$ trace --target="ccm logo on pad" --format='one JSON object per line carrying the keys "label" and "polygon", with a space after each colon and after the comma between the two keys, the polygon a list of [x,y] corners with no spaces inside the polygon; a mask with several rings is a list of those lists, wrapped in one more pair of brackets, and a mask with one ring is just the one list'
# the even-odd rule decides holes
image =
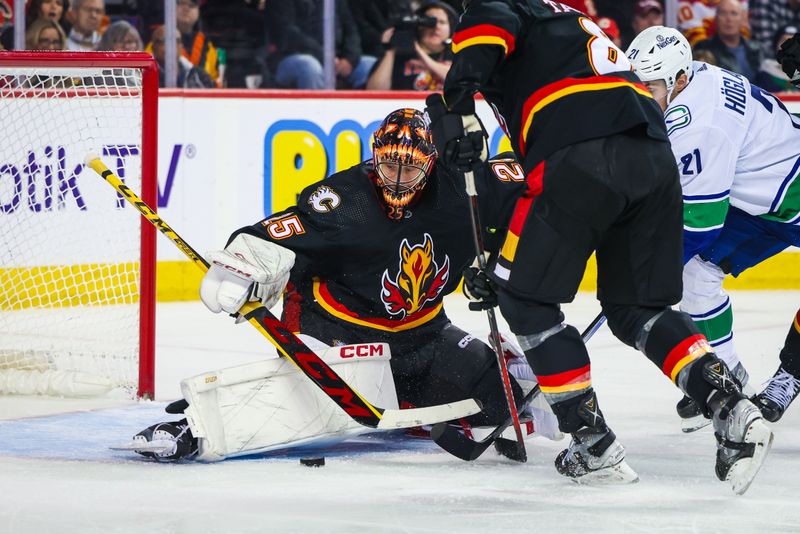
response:
{"label": "ccm logo on pad", "polygon": [[340,349],[340,357],[343,358],[362,357],[379,356],[383,356],[383,346],[379,344],[363,344],[361,345],[357,345],[345,346]]}

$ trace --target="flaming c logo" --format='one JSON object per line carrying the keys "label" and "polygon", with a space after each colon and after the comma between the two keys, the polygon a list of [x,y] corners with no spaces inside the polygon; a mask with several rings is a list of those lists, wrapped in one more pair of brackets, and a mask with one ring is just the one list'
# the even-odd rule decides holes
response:
{"label": "flaming c logo", "polygon": [[390,278],[388,269],[383,272],[381,298],[388,313],[392,315],[399,315],[403,318],[420,310],[426,303],[435,299],[439,296],[449,277],[449,259],[446,254],[441,267],[436,263],[433,254],[433,242],[431,236],[426,233],[422,244],[410,245],[406,238],[402,242],[399,251],[400,259],[398,273],[394,280]]}

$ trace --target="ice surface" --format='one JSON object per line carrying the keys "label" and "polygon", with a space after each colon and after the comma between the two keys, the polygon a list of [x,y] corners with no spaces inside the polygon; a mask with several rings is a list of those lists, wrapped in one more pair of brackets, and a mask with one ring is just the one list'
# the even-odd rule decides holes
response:
{"label": "ice surface", "polygon": [[[771,455],[747,494],[738,498],[713,475],[714,438],[709,428],[685,436],[673,408],[680,394],[644,357],[616,341],[605,326],[588,345],[593,359],[593,381],[607,419],[628,451],[628,461],[641,477],[639,484],[623,487],[581,487],[561,478],[552,467],[553,458],[566,442],[555,443],[538,438],[528,442],[529,462],[521,466],[499,457],[491,449],[474,464],[457,460],[426,441],[390,436],[349,442],[327,453],[327,466],[315,469],[299,465],[298,458],[310,451],[266,457],[240,459],[214,464],[156,464],[106,449],[108,445],[125,442],[137,431],[161,419],[164,403],[177,397],[181,377],[274,355],[266,341],[246,325],[233,326],[231,318],[209,314],[199,302],[158,305],[157,402],[135,403],[73,401],[0,397],[0,533],[102,533],[377,532],[586,532],[800,532],[800,406],[795,406],[774,428],[776,435]],[[738,347],[756,388],[777,369],[777,355],[800,300],[799,291],[741,292],[732,294]],[[449,297],[446,306],[454,323],[484,337],[488,331],[484,315],[468,312],[462,297]],[[566,309],[568,320],[582,330],[600,309],[591,294],[583,294]]]}

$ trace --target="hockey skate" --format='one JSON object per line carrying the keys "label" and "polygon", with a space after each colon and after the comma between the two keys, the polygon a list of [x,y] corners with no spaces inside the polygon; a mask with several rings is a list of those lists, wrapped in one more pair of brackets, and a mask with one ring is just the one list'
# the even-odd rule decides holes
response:
{"label": "hockey skate", "polygon": [[[681,420],[681,430],[685,433],[691,433],[703,428],[711,424],[711,420],[705,416],[697,403],[688,396],[684,396],[676,405],[676,410]],[[732,371],[733,378],[742,389],[748,389],[750,393],[744,392],[747,397],[754,395],[756,393],[747,385],[749,377],[748,373],[740,362]]]}
{"label": "hockey skate", "polygon": [[767,421],[776,422],[780,419],[793,401],[800,393],[800,380],[787,371],[781,366],[769,380],[764,390],[755,397],[754,402],[760,409],[763,416]]}
{"label": "hockey skate", "polygon": [[749,487],[764,461],[772,445],[773,435],[766,425],[758,408],[739,391],[738,386],[723,363],[717,360],[704,364],[703,377],[715,387],[716,391],[711,394],[708,403],[713,411],[713,423],[718,444],[715,471],[719,480],[729,483],[736,494],[743,494]]}
{"label": "hockey skate", "polygon": [[197,439],[193,437],[187,421],[184,419],[179,421],[158,423],[147,428],[135,435],[129,443],[111,448],[113,450],[122,450],[133,451],[144,456],[162,462],[168,462],[191,458],[197,453],[198,447]]}
{"label": "hockey skate", "polygon": [[628,465],[624,458],[625,450],[612,431],[606,427],[602,430],[586,427],[572,434],[572,441],[567,449],[563,450],[555,460],[555,466],[559,473],[573,479],[576,483],[587,484],[608,484],[633,483],[639,480],[637,473]]}

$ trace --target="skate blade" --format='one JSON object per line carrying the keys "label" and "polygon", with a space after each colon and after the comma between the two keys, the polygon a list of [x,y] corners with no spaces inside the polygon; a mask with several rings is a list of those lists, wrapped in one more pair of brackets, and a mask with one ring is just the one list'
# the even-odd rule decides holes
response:
{"label": "skate blade", "polygon": [[699,415],[692,417],[681,420],[681,428],[682,432],[687,433],[691,433],[706,427],[711,424],[711,420],[706,418],[702,415]]}
{"label": "skate blade", "polygon": [[616,465],[592,471],[580,477],[573,478],[572,480],[581,485],[606,485],[629,484],[635,483],[639,481],[638,474],[623,460]]}
{"label": "skate blade", "polygon": [[108,447],[111,450],[120,451],[147,452],[157,454],[168,452],[175,448],[175,442],[171,440],[153,440],[148,442],[138,441],[131,441],[127,443]]}
{"label": "skate blade", "polygon": [[749,426],[744,439],[745,443],[751,443],[755,444],[755,448],[753,456],[749,458],[744,458],[734,463],[731,467],[726,477],[726,481],[730,484],[735,494],[740,495],[744,494],[751,484],[766,458],[772,445],[773,439],[773,434],[763,421],[762,419],[757,419]]}

